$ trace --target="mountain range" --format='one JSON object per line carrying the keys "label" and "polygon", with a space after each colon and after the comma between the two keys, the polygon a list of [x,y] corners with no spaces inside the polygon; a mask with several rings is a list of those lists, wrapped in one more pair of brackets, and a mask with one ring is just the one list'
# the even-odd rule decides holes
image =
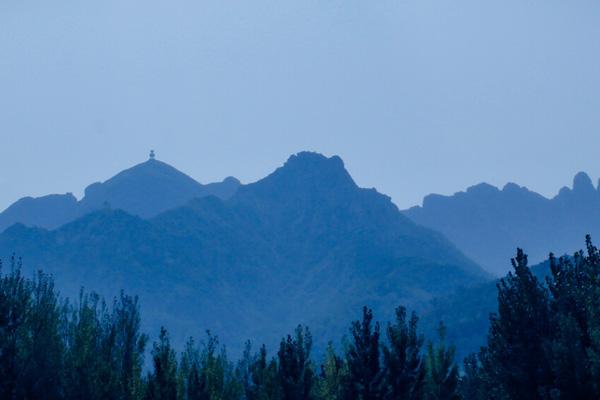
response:
{"label": "mountain range", "polygon": [[514,183],[509,183],[501,189],[485,183],[474,186],[450,196],[433,194],[424,198],[423,205],[404,210],[404,214],[417,223],[442,233],[469,257],[488,271],[498,276],[504,275],[510,268],[510,257],[514,254],[517,247],[523,248],[528,254],[531,261],[537,263],[547,258],[550,252],[557,254],[571,253],[580,247],[585,234],[590,234],[594,237],[600,237],[600,188],[595,187],[587,174],[580,172],[574,178],[572,188],[565,187],[554,197],[549,199]]}
{"label": "mountain range", "polygon": [[[231,348],[239,350],[246,339],[261,339],[272,347],[280,337],[300,323],[310,326],[322,340],[336,340],[346,330],[349,321],[358,317],[363,305],[370,305],[381,320],[391,319],[395,307],[402,304],[421,311],[436,297],[450,294],[458,288],[484,283],[491,277],[438,232],[418,225],[402,214],[389,198],[373,189],[359,188],[347,172],[341,158],[303,152],[290,157],[285,164],[268,176],[252,184],[242,185],[231,179],[212,187],[201,186],[175,169],[157,160],[151,160],[123,172],[103,183],[89,186],[82,201],[48,198],[33,203],[41,211],[43,203],[65,211],[56,215],[71,221],[62,225],[58,218],[44,220],[40,211],[35,222],[13,224],[0,235],[0,256],[21,255],[28,271],[40,269],[53,274],[62,293],[76,299],[81,285],[109,298],[123,290],[140,296],[146,330],[156,333],[160,325],[166,325],[179,345],[190,335],[200,335],[206,329],[211,329]],[[316,343],[322,349],[325,343]]]}
{"label": "mountain range", "polygon": [[70,193],[62,195],[56,194],[35,198],[26,197],[17,201],[0,214],[0,232],[15,223],[51,229],[56,228],[88,213],[107,207],[113,207],[144,218],[153,217],[164,211],[183,205],[192,199],[212,195],[225,199],[230,198],[241,184],[236,178],[228,177],[222,182],[203,185],[169,165],[157,160],[152,157],[145,162],[123,171],[106,181],[93,183],[85,189],[85,196],[79,201]]}

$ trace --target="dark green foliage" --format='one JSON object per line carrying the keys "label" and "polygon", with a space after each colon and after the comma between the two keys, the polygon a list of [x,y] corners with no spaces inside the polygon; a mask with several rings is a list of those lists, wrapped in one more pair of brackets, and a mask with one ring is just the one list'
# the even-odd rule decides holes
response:
{"label": "dark green foliage", "polygon": [[247,342],[243,357],[238,366],[238,373],[241,378],[245,397],[248,400],[255,400],[278,399],[281,397],[281,389],[279,383],[279,379],[277,363],[274,359],[268,360],[266,348],[263,344],[257,354],[251,356],[251,343]]}
{"label": "dark green foliage", "polygon": [[206,382],[206,390],[210,399],[231,400],[239,398],[243,390],[233,365],[227,358],[225,347],[218,348],[218,338],[207,331],[207,339],[203,344],[200,352],[201,360],[200,364],[201,370],[201,374],[205,376]]}
{"label": "dark green foliage", "polygon": [[110,307],[97,295],[82,292],[75,305],[60,300],[51,278],[41,273],[30,279],[22,277],[19,262],[13,258],[10,272],[0,277],[0,396],[8,399],[69,399],[276,400],[386,400],[390,399],[425,400],[599,399],[600,393],[600,253],[587,237],[587,253],[580,252],[569,258],[549,259],[550,274],[545,285],[528,269],[526,256],[520,249],[513,261],[514,272],[498,283],[498,313],[491,315],[487,345],[478,354],[467,357],[461,377],[454,361],[455,347],[446,340],[444,324],[440,324],[438,342],[430,342],[423,352],[424,338],[418,332],[416,314],[408,316],[405,307],[396,308],[395,321],[387,324],[383,339],[372,311],[365,306],[361,320],[352,322],[344,356],[337,356],[331,343],[317,375],[311,356],[313,338],[308,329],[299,326],[293,334],[284,338],[275,357],[269,358],[264,344],[254,355],[248,342],[243,356],[235,368],[217,338],[209,333],[198,347],[191,338],[178,358],[164,327],[152,349],[152,367],[146,378],[142,378],[143,356],[147,339],[140,331],[140,317],[137,299],[121,294]]}
{"label": "dark green foliage", "polygon": [[31,284],[21,274],[20,269],[13,256],[11,260],[11,274],[3,275],[0,281],[0,385],[0,397],[8,399],[14,395],[18,387],[21,373],[24,369],[22,362],[23,358],[21,352],[23,339],[26,329],[27,315],[31,300]]}
{"label": "dark green foliage", "polygon": [[457,366],[454,362],[455,347],[451,346],[447,346],[445,342],[445,326],[440,322],[439,331],[439,343],[435,346],[431,341],[428,345],[426,359],[425,399],[430,400],[457,400],[460,398],[458,392],[459,375]]}
{"label": "dark green foliage", "polygon": [[552,255],[550,259],[551,276],[547,280],[551,298],[551,310],[553,318],[552,336],[548,345],[555,379],[554,392],[556,397],[564,398],[593,399],[600,398],[598,354],[600,347],[600,254],[591,242],[591,238],[587,235],[586,240],[587,255],[580,251],[571,258],[562,258],[557,261]]}
{"label": "dark green foliage", "polygon": [[483,348],[477,357],[472,356],[465,359],[465,375],[462,381],[461,390],[466,399],[596,399],[600,398],[598,359],[600,316],[600,255],[588,236],[586,240],[587,254],[578,251],[572,258],[563,257],[557,261],[551,254],[549,262],[550,274],[546,280],[547,286],[542,285],[527,267],[527,258],[520,249],[513,263],[514,271],[498,285],[498,315],[491,315],[491,324],[487,346]]}
{"label": "dark green foliage", "polygon": [[200,355],[199,351],[195,345],[193,338],[190,338],[186,344],[186,347],[181,356],[179,368],[179,398],[186,400],[208,400],[209,397],[206,380],[206,376],[202,370]]}
{"label": "dark green foliage", "polygon": [[495,389],[505,393],[509,398],[520,399],[536,399],[541,391],[546,392],[551,386],[552,375],[548,357],[544,345],[551,331],[549,301],[547,292],[527,266],[527,257],[520,248],[512,262],[514,270],[498,284],[498,315],[492,315],[486,356],[484,365],[494,383],[498,385]]}
{"label": "dark green foliage", "polygon": [[141,374],[146,338],[139,331],[140,321],[138,300],[122,294],[114,303],[111,311],[95,294],[81,294],[77,305],[71,305],[60,300],[52,279],[41,272],[32,279],[23,278],[19,262],[12,258],[10,273],[0,276],[0,399],[140,399],[142,392]]}
{"label": "dark green foliage", "polygon": [[64,331],[65,337],[65,394],[67,398],[108,399],[139,399],[142,393],[142,383],[140,378],[146,341],[146,337],[140,333],[140,317],[137,299],[121,294],[119,299],[114,301],[112,310],[95,294],[86,294],[82,292],[77,306],[67,306]]}
{"label": "dark green foliage", "polygon": [[425,365],[422,360],[421,353],[424,338],[416,332],[418,319],[415,313],[407,320],[406,309],[399,306],[396,310],[396,320],[394,324],[388,324],[386,331],[389,344],[382,347],[385,370],[383,398],[388,399],[421,399],[423,395],[425,374]]}
{"label": "dark green foliage", "polygon": [[314,381],[314,373],[310,357],[310,353],[312,344],[312,337],[308,328],[302,328],[302,326],[298,326],[293,337],[289,334],[286,339],[282,339],[278,354],[278,368],[283,400],[306,400],[311,398]]}
{"label": "dark green foliage", "polygon": [[166,329],[163,327],[160,332],[158,342],[154,343],[152,352],[153,364],[153,371],[148,377],[146,400],[177,400],[177,394],[178,385],[177,376],[177,363],[175,351],[172,349]]}
{"label": "dark green foliage", "polygon": [[[471,354],[464,359],[464,372],[459,384],[459,391],[463,399],[471,399],[475,400],[480,399],[485,399],[488,394],[487,389],[482,376],[484,372],[481,367],[477,355]],[[495,398],[493,395],[488,398]]]}
{"label": "dark green foliage", "polygon": [[0,276],[0,398],[21,398],[54,399],[60,398],[63,344],[61,338],[60,322],[61,308],[51,279],[39,272],[33,280],[25,279],[21,274],[21,262],[13,257],[11,261],[10,274]]}
{"label": "dark green foliage", "polygon": [[373,311],[364,306],[362,320],[353,322],[351,326],[351,341],[348,346],[346,353],[346,358],[348,365],[348,376],[346,380],[345,396],[350,399],[369,400],[380,399],[383,374],[380,363],[380,326],[378,322],[373,323]]}
{"label": "dark green foliage", "polygon": [[318,398],[325,400],[340,400],[344,398],[344,384],[348,379],[348,370],[347,365],[344,360],[335,354],[335,351],[332,343],[330,342],[327,348],[323,364],[321,366],[320,378],[318,384]]}
{"label": "dark green foliage", "polygon": [[[345,358],[337,357],[331,344],[319,375],[315,371],[311,357],[312,335],[308,329],[299,325],[295,332],[282,340],[276,357],[269,359],[264,344],[254,356],[248,343],[243,358],[235,369],[228,358],[224,347],[219,347],[218,339],[208,332],[206,339],[198,347],[191,338],[179,360],[164,327],[151,350],[152,366],[146,377],[142,379],[143,359],[147,337],[140,332],[140,315],[137,299],[121,294],[110,307],[97,294],[81,291],[78,301],[73,304],[61,301],[50,277],[40,273],[32,280],[21,276],[20,263],[13,259],[10,273],[0,277],[0,398],[12,399],[169,400],[239,400],[380,399],[386,392],[389,399],[400,392],[398,388],[382,389],[387,384],[408,383],[412,398],[419,399],[417,387],[422,385],[423,364],[418,355],[423,339],[416,334],[416,315],[406,322],[405,310],[398,308],[396,323],[388,326],[389,347],[385,347],[385,361],[381,364],[379,323],[374,323],[372,311],[364,308],[362,320],[351,325],[352,341],[348,346]],[[384,372],[385,368],[401,371],[402,376],[396,377]]]}

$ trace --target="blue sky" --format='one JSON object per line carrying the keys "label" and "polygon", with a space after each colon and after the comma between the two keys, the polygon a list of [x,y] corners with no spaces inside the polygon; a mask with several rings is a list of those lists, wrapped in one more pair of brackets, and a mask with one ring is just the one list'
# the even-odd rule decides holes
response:
{"label": "blue sky", "polygon": [[550,196],[582,169],[596,179],[600,174],[600,1],[460,0],[297,0],[168,0],[37,1],[0,0],[0,209],[23,195],[73,192],[79,196],[87,184],[107,177],[146,158],[151,147],[159,157],[204,183],[233,175],[248,183],[262,177],[284,162],[291,153],[308,149],[341,156],[358,184],[388,193],[401,208],[417,204],[429,192],[451,193],[484,180],[498,186],[512,180]]}

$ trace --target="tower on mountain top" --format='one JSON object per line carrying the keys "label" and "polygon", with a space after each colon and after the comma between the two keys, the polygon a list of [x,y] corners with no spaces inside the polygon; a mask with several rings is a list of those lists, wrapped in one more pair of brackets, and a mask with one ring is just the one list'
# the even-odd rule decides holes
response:
{"label": "tower on mountain top", "polygon": [[149,155],[149,159],[152,160],[156,159],[155,158],[155,154],[154,150],[151,150]]}

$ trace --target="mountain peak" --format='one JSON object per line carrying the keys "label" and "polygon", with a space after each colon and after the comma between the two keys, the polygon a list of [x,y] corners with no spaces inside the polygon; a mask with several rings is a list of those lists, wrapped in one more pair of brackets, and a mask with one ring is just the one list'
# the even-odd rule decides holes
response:
{"label": "mountain peak", "polygon": [[591,192],[595,191],[592,181],[589,176],[589,175],[584,172],[580,172],[575,175],[573,182],[573,191],[582,193]]}
{"label": "mountain peak", "polygon": [[467,188],[466,192],[469,193],[473,194],[486,195],[491,195],[499,193],[500,191],[498,188],[490,184],[484,182]]}
{"label": "mountain peak", "polygon": [[306,151],[291,155],[284,165],[276,171],[290,178],[303,179],[310,179],[316,182],[325,182],[329,185],[344,185],[349,184],[354,186],[354,182],[345,168],[344,163],[339,156],[327,157],[319,153]]}
{"label": "mountain peak", "polygon": [[[272,174],[253,184],[249,185],[256,189],[255,193],[261,192],[269,193],[275,190],[279,191],[282,196],[285,193],[311,193],[313,194],[321,192],[342,189],[343,190],[357,187],[349,174],[345,168],[343,162],[339,156],[327,157],[318,153],[305,151],[290,156],[284,165],[275,170]],[[303,190],[298,191],[301,187]]]}
{"label": "mountain peak", "polygon": [[92,210],[100,208],[106,203],[115,208],[120,208],[142,217],[151,217],[167,209],[186,203],[189,199],[206,195],[206,191],[202,185],[187,175],[168,164],[151,157],[148,160],[123,171],[102,183],[97,182],[87,187],[81,203],[85,210]]}
{"label": "mountain peak", "polygon": [[331,157],[327,157],[321,153],[308,151],[303,151],[298,153],[291,155],[286,162],[284,166],[292,165],[315,166],[323,167],[327,165],[330,167],[334,167],[342,169],[345,169],[343,160],[339,156],[335,155]]}

